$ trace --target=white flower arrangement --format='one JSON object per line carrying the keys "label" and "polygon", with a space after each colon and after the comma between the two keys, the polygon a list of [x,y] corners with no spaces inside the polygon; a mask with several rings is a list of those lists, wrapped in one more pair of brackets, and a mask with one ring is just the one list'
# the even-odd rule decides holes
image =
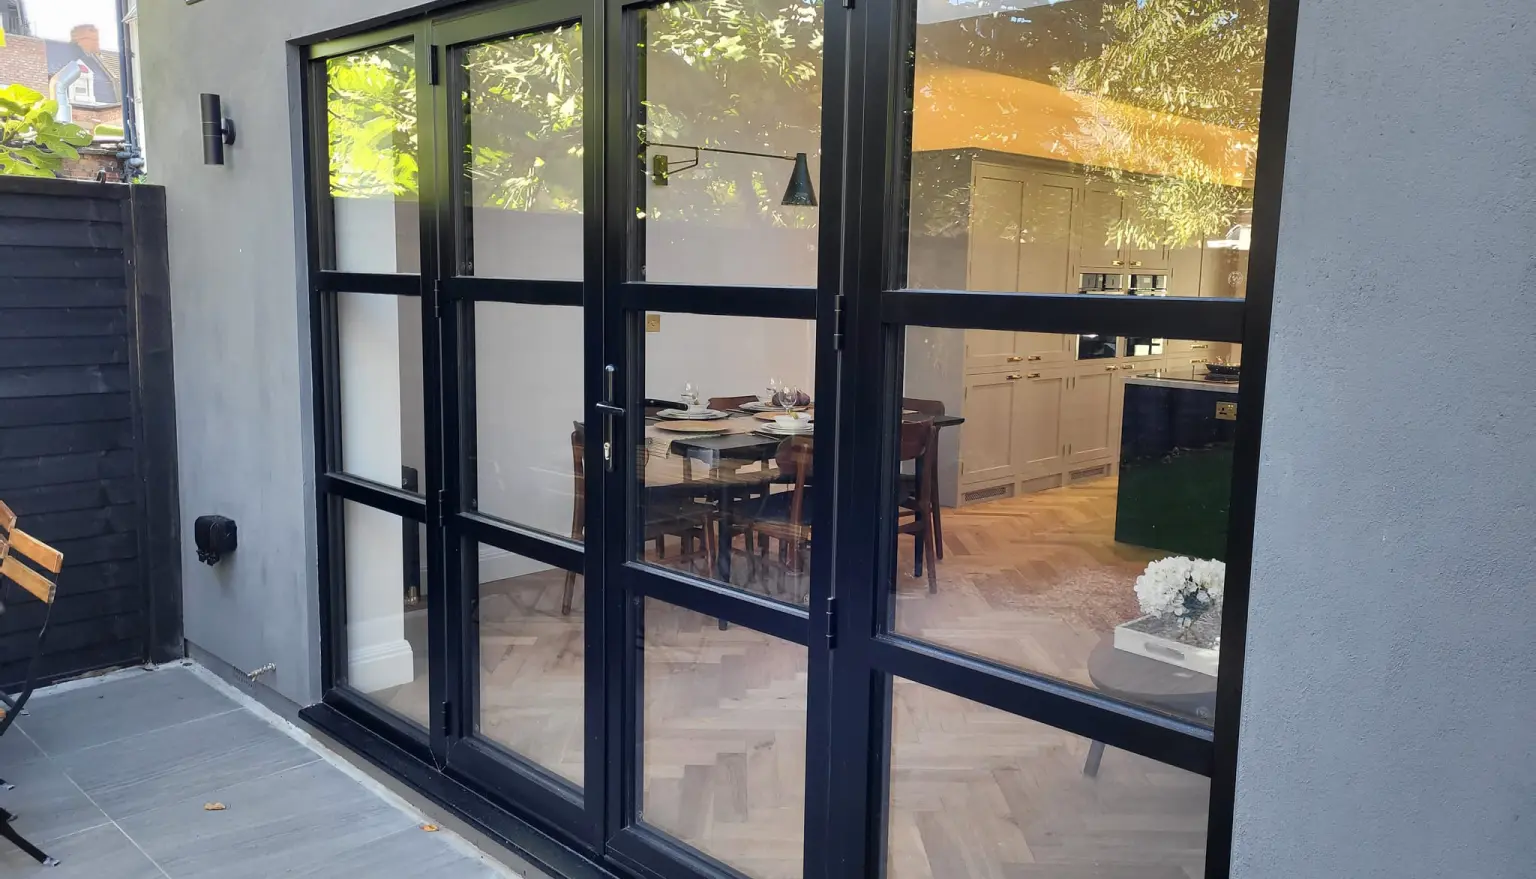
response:
{"label": "white flower arrangement", "polygon": [[1134,587],[1142,613],[1158,617],[1173,617],[1187,627],[1207,611],[1220,606],[1224,590],[1225,564],[1220,561],[1174,556],[1151,562],[1137,579]]}

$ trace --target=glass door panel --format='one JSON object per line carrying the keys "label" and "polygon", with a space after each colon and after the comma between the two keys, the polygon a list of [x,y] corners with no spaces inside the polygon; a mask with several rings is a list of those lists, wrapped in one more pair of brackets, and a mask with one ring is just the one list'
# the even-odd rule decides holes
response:
{"label": "glass door panel", "polygon": [[806,648],[741,626],[720,627],[715,619],[651,598],[644,603],[643,646],[640,652],[642,721],[639,819],[756,879],[795,879],[801,875],[804,843],[808,664]]}
{"label": "glass door panel", "polygon": [[583,182],[585,93],[582,26],[577,23],[485,42],[462,50],[465,147],[458,187],[462,233],[462,274],[484,277],[566,280],[583,278]]}
{"label": "glass door panel", "polygon": [[421,272],[420,227],[420,188],[417,61],[415,46],[403,41],[325,60],[327,135],[329,154],[329,187],[322,209],[328,212],[334,237],[327,244],[326,267],[346,272],[415,274]]}
{"label": "glass door panel", "polygon": [[644,439],[635,461],[640,512],[633,534],[639,559],[792,604],[807,604],[815,486],[809,464],[814,448],[815,322],[739,316],[649,313],[644,341]]}
{"label": "glass door panel", "polygon": [[642,46],[637,58],[641,100],[635,119],[647,184],[637,213],[645,218],[643,240],[634,242],[642,271],[634,280],[693,284],[809,287],[816,285],[819,215],[816,196],[820,176],[824,7],[821,0],[740,0],[726,4],[704,0],[680,0],[640,9],[635,16]]}
{"label": "glass door panel", "polygon": [[445,517],[463,612],[452,624],[464,637],[458,691],[467,708],[448,758],[450,767],[544,815],[595,845],[597,804],[586,802],[590,727],[602,717],[587,705],[589,628],[585,551],[588,524],[599,505],[598,479],[589,477],[585,379],[587,372],[585,289],[587,176],[583,170],[588,115],[585,98],[587,67],[583,22],[556,18],[569,12],[546,4],[526,4],[464,16],[433,27],[444,56],[446,195],[438,216],[449,401],[457,415],[447,426],[454,511]]}

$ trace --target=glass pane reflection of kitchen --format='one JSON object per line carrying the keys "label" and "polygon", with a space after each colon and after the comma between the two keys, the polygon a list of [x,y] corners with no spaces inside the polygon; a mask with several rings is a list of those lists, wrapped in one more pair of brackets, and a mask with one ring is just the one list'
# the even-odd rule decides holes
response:
{"label": "glass pane reflection of kitchen", "polygon": [[[1069,334],[908,327],[905,342],[904,409],[963,417],[925,435],[903,418],[898,494],[901,499],[892,626],[902,633],[1208,724],[1212,716],[1241,349],[1221,342],[1098,331],[1087,325]],[[1170,15],[1169,4],[1134,0],[917,1],[907,128],[911,143],[905,288],[1141,297],[1241,298],[1245,295],[1267,11],[1265,0],[1231,0],[1194,19]]]}
{"label": "glass pane reflection of kitchen", "polygon": [[[893,627],[896,631],[1208,724],[1213,714],[1240,368],[1239,346],[1213,342],[1072,334],[1016,333],[912,326],[906,332],[902,452]],[[931,410],[963,418],[960,424],[915,423]]]}

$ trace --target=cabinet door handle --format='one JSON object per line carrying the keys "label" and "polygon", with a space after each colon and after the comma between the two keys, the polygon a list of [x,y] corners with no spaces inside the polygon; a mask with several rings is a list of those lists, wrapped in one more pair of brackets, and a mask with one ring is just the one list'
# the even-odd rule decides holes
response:
{"label": "cabinet door handle", "polygon": [[1116,371],[1119,367],[1113,365],[1109,365],[1104,367],[1105,371],[1110,372]]}
{"label": "cabinet door handle", "polygon": [[1191,345],[1191,349],[1194,350],[1207,349],[1211,347],[1208,343],[1203,343],[1201,344],[1197,344]]}
{"label": "cabinet door handle", "polygon": [[1129,264],[1133,267],[1139,267],[1143,266],[1143,261],[1133,261]]}
{"label": "cabinet door handle", "polygon": [[1007,358],[1007,362],[1021,362],[1024,358],[1018,355],[1012,355]]}
{"label": "cabinet door handle", "polygon": [[1006,379],[1010,381],[1016,381],[1022,379],[1024,376],[1018,373],[1014,373],[1006,376]]}
{"label": "cabinet door handle", "polygon": [[1132,364],[1128,363],[1120,366],[1119,369],[1124,370],[1130,370],[1136,368],[1136,364]]}
{"label": "cabinet door handle", "polygon": [[1209,362],[1204,358],[1197,358],[1190,361],[1193,364],[1203,364]]}
{"label": "cabinet door handle", "polygon": [[1041,377],[1041,373],[1037,372],[1032,372],[1024,376],[1030,379],[1037,379]]}
{"label": "cabinet door handle", "polygon": [[1114,260],[1111,265],[1118,266],[1122,266],[1125,264],[1123,260]]}
{"label": "cabinet door handle", "polygon": [[1037,362],[1042,359],[1042,355],[1029,355],[1027,359],[1031,362]]}

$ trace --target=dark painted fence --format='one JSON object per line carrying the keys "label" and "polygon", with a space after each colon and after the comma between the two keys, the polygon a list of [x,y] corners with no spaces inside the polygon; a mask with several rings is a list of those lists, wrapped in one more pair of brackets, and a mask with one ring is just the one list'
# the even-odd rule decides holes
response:
{"label": "dark painted fence", "polygon": [[[0,177],[0,498],[19,515],[19,527],[60,549],[66,556],[40,674],[49,680],[181,655],[179,534],[164,190],[156,187]],[[10,685],[23,677],[45,608],[7,584],[0,621],[0,683]]]}

